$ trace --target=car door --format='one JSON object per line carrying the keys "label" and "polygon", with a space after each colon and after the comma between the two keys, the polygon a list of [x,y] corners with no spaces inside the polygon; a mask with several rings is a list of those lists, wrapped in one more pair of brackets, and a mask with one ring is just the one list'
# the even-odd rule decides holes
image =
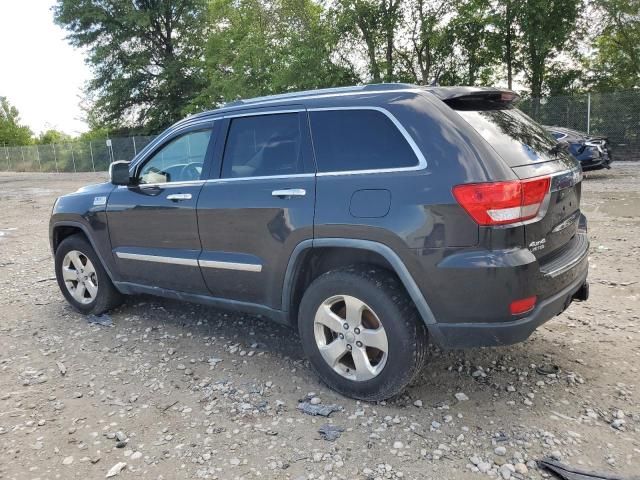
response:
{"label": "car door", "polygon": [[203,249],[200,258],[202,273],[210,292],[216,297],[279,308],[283,281],[287,263],[293,250],[300,241],[313,238],[315,178],[306,113],[303,107],[267,111],[256,109],[243,111],[226,119],[220,135],[226,139],[218,154],[217,168],[212,169],[212,178],[204,185],[198,204],[198,224]]}
{"label": "car door", "polygon": [[201,246],[198,234],[196,207],[199,195],[204,184],[205,172],[209,169],[214,142],[214,123],[210,121],[181,129],[171,135],[133,168],[133,185],[117,187],[109,197],[107,207],[107,220],[114,258],[121,278],[126,282],[192,293],[208,293],[198,265]]}

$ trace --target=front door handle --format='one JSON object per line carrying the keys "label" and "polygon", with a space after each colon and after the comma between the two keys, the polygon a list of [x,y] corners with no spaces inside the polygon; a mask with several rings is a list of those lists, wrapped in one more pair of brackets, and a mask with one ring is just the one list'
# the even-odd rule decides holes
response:
{"label": "front door handle", "polygon": [[272,196],[277,197],[288,197],[299,196],[301,197],[306,195],[306,190],[304,189],[298,188],[295,188],[291,189],[275,190],[272,192]]}
{"label": "front door handle", "polygon": [[167,200],[176,201],[192,200],[192,195],[188,193],[180,193],[176,194],[171,194],[166,196]]}

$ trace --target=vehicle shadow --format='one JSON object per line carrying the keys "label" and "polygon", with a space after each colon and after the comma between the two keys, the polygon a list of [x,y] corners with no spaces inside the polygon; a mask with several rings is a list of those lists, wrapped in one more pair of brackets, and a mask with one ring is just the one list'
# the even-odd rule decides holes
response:
{"label": "vehicle shadow", "polygon": [[[410,406],[415,399],[421,399],[427,405],[437,406],[443,402],[456,403],[453,393],[460,392],[473,393],[489,401],[499,392],[505,392],[508,385],[518,384],[518,388],[532,384],[541,379],[534,369],[538,365],[558,365],[563,372],[577,368],[572,353],[559,349],[553,338],[539,332],[526,342],[510,346],[443,351],[431,345],[426,367],[403,394],[387,402],[389,406]],[[192,338],[215,337],[229,343],[239,344],[242,349],[264,352],[275,358],[276,363],[279,359],[288,360],[303,368],[299,373],[307,384],[307,388],[326,390],[307,363],[296,331],[265,318],[243,313],[224,311],[213,307],[142,295],[128,298],[124,306],[118,310],[118,315],[138,315],[146,329],[157,325],[159,318],[165,327],[169,326]],[[204,356],[212,353],[202,351]]]}
{"label": "vehicle shadow", "polygon": [[214,307],[176,300],[144,295],[127,297],[125,304],[117,310],[124,315],[138,315],[144,322],[146,327],[153,327],[160,317],[164,325],[170,325],[182,330],[184,334],[190,334],[194,337],[217,337],[240,344],[244,349],[252,349],[251,345],[258,345],[253,350],[264,351],[280,357],[288,357],[295,361],[304,359],[304,355],[296,330],[272,321],[268,318],[241,312],[227,311]]}

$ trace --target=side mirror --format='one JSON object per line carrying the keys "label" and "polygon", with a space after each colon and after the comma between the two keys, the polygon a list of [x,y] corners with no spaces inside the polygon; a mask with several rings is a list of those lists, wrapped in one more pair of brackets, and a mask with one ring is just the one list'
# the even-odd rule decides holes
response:
{"label": "side mirror", "polygon": [[110,164],[109,171],[110,182],[115,185],[122,185],[126,186],[130,184],[129,168],[130,162],[126,161],[117,161]]}

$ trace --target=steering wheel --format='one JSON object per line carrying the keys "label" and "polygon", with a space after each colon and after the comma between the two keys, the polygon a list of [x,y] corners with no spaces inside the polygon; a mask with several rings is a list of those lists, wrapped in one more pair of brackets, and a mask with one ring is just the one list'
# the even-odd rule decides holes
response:
{"label": "steering wheel", "polygon": [[180,177],[181,181],[186,181],[199,180],[201,173],[202,165],[197,163],[188,163],[182,167],[182,169],[180,173]]}

